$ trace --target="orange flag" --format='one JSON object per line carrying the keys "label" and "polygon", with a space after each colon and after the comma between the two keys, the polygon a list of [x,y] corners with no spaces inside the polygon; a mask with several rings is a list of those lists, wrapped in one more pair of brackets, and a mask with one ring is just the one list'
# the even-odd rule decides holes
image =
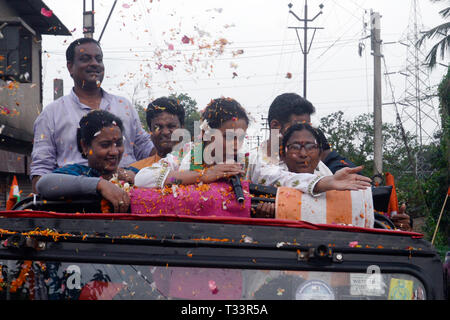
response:
{"label": "orange flag", "polygon": [[16,176],[14,176],[13,179],[12,184],[10,188],[9,198],[7,201],[6,206],[6,210],[11,210],[16,203],[20,201],[20,193],[18,184]]}
{"label": "orange flag", "polygon": [[395,180],[393,175],[387,172],[385,174],[386,181],[386,185],[388,186],[392,186],[392,192],[390,198],[388,209],[387,213],[389,217],[398,213],[399,211],[398,202],[395,185]]}

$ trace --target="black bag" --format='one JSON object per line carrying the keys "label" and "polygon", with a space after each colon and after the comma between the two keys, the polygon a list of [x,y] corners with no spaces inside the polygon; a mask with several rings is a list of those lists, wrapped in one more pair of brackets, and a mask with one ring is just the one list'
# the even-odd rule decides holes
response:
{"label": "black bag", "polygon": [[377,211],[383,212],[387,212],[390,198],[392,191],[392,186],[381,186],[377,187],[372,187],[372,192],[374,208]]}

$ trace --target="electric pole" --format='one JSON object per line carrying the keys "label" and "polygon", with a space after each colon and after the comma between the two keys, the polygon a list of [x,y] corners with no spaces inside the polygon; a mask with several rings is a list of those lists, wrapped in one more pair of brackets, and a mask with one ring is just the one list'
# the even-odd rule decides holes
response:
{"label": "electric pole", "polygon": [[[83,29],[84,37],[89,38],[93,38],[94,32],[95,31],[94,18],[95,11],[94,10],[94,1],[96,0],[91,0],[91,11],[87,11],[86,8],[86,0],[83,0]],[[117,3],[117,0],[114,0],[114,2],[102,30],[99,38],[98,40],[99,44],[101,40],[112,14]]]}
{"label": "electric pole", "polygon": [[86,11],[86,0],[83,0],[83,31],[84,37],[89,38],[93,38],[94,30],[94,13],[95,15],[94,6],[94,0],[91,0],[91,11]]}
{"label": "electric pole", "polygon": [[[264,139],[266,140],[268,139],[267,134],[270,130],[270,127],[268,122],[268,118],[261,115],[261,125],[263,126],[261,130],[265,131],[264,132]],[[270,137],[270,134],[269,135]]]}
{"label": "electric pole", "polygon": [[[319,13],[311,19],[308,19],[308,7],[307,0],[305,0],[304,11],[304,19],[300,18],[290,9],[294,6],[290,3],[288,4],[289,10],[289,14],[290,13],[299,21],[304,23],[304,27],[287,27],[290,29],[295,29],[296,33],[300,46],[302,52],[304,57],[304,61],[303,90],[303,96],[306,100],[307,96],[307,57],[309,53],[317,30],[320,29],[325,29],[321,27],[308,27],[308,23],[314,21],[317,17],[323,13],[322,10],[324,6],[323,4],[320,4],[319,7],[321,9]],[[312,38],[309,44],[308,42],[308,30],[314,30]],[[299,29],[303,29],[304,33],[303,38],[303,46],[298,31]]]}
{"label": "electric pole", "polygon": [[381,60],[382,56],[381,51],[380,22],[380,13],[371,11],[371,42],[372,54],[374,57],[374,130],[374,170],[375,182],[381,183],[382,179],[381,179],[383,170],[382,165],[382,109],[381,74]]}

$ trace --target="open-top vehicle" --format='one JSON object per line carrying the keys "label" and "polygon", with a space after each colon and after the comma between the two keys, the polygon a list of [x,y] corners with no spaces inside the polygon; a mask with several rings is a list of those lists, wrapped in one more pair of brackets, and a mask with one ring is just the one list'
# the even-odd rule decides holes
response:
{"label": "open-top vehicle", "polygon": [[126,213],[120,214],[98,213],[98,201],[79,199],[52,201],[34,197],[18,203],[13,211],[0,212],[0,236],[2,240],[0,250],[0,299],[58,299],[67,300],[90,299],[197,299],[206,300],[325,299],[329,300],[366,299],[390,300],[395,299],[446,299],[446,282],[438,253],[420,233],[399,231],[387,226],[389,220],[376,214],[375,228],[365,228],[335,224],[314,224],[302,221],[271,219],[227,217],[200,217],[172,214],[151,215]]}

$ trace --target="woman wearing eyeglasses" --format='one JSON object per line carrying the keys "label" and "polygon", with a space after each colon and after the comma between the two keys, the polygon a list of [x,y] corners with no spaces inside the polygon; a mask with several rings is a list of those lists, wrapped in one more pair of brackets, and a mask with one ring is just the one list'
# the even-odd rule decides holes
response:
{"label": "woman wearing eyeglasses", "polygon": [[290,127],[283,136],[282,145],[280,149],[280,157],[284,163],[283,165],[291,172],[296,173],[302,173],[313,174],[323,178],[320,183],[313,192],[319,193],[331,190],[356,190],[365,189],[370,186],[371,179],[366,177],[356,174],[364,168],[361,166],[354,168],[344,168],[337,172],[333,175],[329,169],[325,165],[319,166],[322,150],[319,143],[320,139],[318,133],[313,127],[306,123],[299,123]]}
{"label": "woman wearing eyeglasses", "polygon": [[257,184],[277,186],[283,186],[295,188],[305,193],[315,196],[321,193],[332,190],[363,190],[371,187],[371,179],[357,174],[364,167],[360,166],[355,168],[344,168],[340,170],[333,175],[323,167],[319,172],[315,169],[320,161],[320,157],[321,151],[319,143],[319,137],[315,129],[306,123],[298,123],[290,127],[283,135],[282,145],[280,148],[280,157],[283,162],[281,165],[264,165],[259,162],[251,163],[247,172],[247,179]]}
{"label": "woman wearing eyeglasses", "polygon": [[[278,166],[266,166],[259,168],[255,166],[249,175],[251,179],[254,183],[261,183],[260,180],[264,180],[265,185],[270,184],[294,188],[315,197],[327,191],[335,190],[340,191],[351,190],[349,191],[363,190],[370,188],[372,179],[356,174],[364,168],[361,166],[354,168],[344,168],[338,171],[333,175],[329,169],[324,165],[320,166],[320,157],[322,152],[319,135],[313,127],[306,123],[299,123],[291,126],[283,135],[282,144],[280,148],[280,158],[283,162]],[[262,212],[263,216],[273,216],[275,209],[274,204],[265,203],[258,206],[258,211]],[[268,180],[276,176],[277,182]]]}
{"label": "woman wearing eyeglasses", "polygon": [[291,172],[316,174],[322,176],[329,176],[333,173],[324,165],[319,167],[322,151],[317,131],[309,125],[305,123],[295,124],[288,129],[283,137],[282,143],[282,147],[280,150],[280,157],[283,161],[283,166]]}

